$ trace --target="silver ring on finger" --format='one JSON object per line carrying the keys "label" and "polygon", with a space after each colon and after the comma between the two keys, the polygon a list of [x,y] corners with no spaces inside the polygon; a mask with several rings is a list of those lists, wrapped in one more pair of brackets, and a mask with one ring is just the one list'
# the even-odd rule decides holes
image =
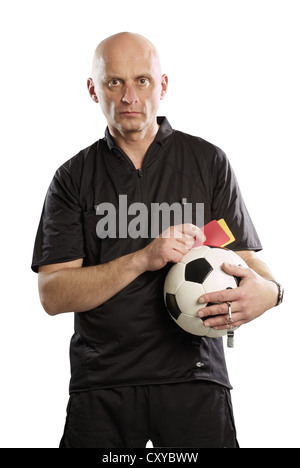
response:
{"label": "silver ring on finger", "polygon": [[232,319],[232,309],[231,302],[227,302],[228,306],[229,319],[228,320],[229,324],[228,322],[228,328],[231,329],[233,328],[234,323]]}

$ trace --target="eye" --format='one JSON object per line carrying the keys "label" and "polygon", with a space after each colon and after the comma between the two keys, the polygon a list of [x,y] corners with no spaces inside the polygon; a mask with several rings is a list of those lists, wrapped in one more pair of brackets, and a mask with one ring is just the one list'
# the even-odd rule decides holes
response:
{"label": "eye", "polygon": [[114,89],[118,88],[122,86],[122,81],[119,79],[113,79],[108,82],[108,84],[109,88]]}
{"label": "eye", "polygon": [[138,84],[143,87],[148,87],[150,84],[150,82],[148,78],[145,78],[143,77],[138,79]]}

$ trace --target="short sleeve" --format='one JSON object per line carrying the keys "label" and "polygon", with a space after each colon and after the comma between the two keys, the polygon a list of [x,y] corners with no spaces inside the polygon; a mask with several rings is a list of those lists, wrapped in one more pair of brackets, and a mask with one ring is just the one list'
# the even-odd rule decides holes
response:
{"label": "short sleeve", "polygon": [[82,212],[76,187],[66,166],[62,166],[55,174],[47,192],[37,233],[35,241],[31,268],[34,272],[38,272],[38,267],[43,265],[66,262],[85,257],[84,248],[82,222]]}
{"label": "short sleeve", "polygon": [[230,250],[251,250],[258,251],[262,249],[261,243],[246,206],[244,202],[238,182],[233,170],[226,155],[217,147],[217,151],[213,166],[213,191],[211,211],[212,213],[212,219],[218,220],[224,218],[235,238],[235,242],[230,245]]}

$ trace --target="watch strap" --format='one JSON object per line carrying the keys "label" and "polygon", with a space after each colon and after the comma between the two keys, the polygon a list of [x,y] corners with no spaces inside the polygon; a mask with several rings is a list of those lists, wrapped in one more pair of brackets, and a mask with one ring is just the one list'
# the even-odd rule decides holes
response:
{"label": "watch strap", "polygon": [[276,281],[274,280],[269,280],[271,281],[277,285],[278,289],[278,299],[277,303],[275,307],[276,307],[282,304],[284,295],[284,289],[282,285]]}

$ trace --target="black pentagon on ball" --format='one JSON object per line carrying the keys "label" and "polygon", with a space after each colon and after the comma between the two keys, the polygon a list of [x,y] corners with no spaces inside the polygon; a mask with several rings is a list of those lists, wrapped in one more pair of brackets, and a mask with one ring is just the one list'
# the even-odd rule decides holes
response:
{"label": "black pentagon on ball", "polygon": [[166,296],[166,305],[169,312],[175,320],[179,320],[178,319],[181,314],[181,311],[177,303],[176,296],[172,294],[167,293]]}
{"label": "black pentagon on ball", "polygon": [[[241,277],[234,276],[235,281],[236,281],[237,286],[238,288],[242,279]],[[239,265],[239,267],[242,267],[242,265]]]}
{"label": "black pentagon on ball", "polygon": [[190,262],[186,265],[185,272],[185,280],[191,282],[203,284],[203,283],[208,276],[213,270],[213,268],[208,261],[204,258],[200,258]]}
{"label": "black pentagon on ball", "polygon": [[236,281],[237,287],[239,287],[241,280],[241,278],[236,276],[233,276],[235,281]]}

